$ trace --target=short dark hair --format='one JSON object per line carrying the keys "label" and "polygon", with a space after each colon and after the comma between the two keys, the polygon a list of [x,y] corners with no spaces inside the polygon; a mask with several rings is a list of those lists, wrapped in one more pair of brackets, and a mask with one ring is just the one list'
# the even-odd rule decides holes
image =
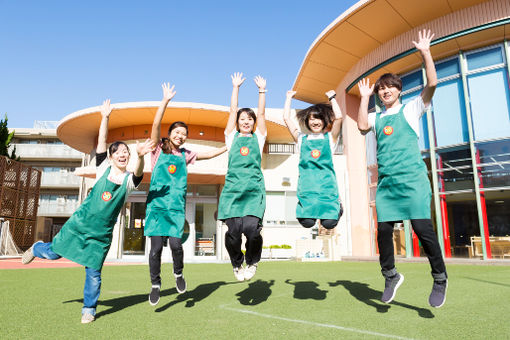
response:
{"label": "short dark hair", "polygon": [[237,111],[236,124],[237,130],[239,130],[238,122],[241,114],[244,113],[245,113],[251,117],[254,121],[254,125],[256,123],[256,119],[257,119],[255,112],[250,108],[242,108]]}
{"label": "short dark hair", "polygon": [[124,145],[127,149],[129,154],[130,154],[129,148],[127,144],[121,141],[116,141],[109,146],[108,151],[110,156],[118,150],[120,145]]}
{"label": "short dark hair", "polygon": [[376,82],[374,88],[376,94],[379,90],[381,86],[390,87],[394,87],[398,89],[400,91],[402,91],[402,81],[398,75],[391,73],[384,73]]}
{"label": "short dark hair", "polygon": [[184,127],[186,130],[186,134],[188,134],[188,128],[187,124],[181,121],[176,121],[171,124],[168,131],[168,135],[170,135],[171,131],[176,128],[180,127]]}
{"label": "short dark hair", "polygon": [[309,124],[309,118],[315,118],[320,119],[323,123],[323,130],[327,128],[335,119],[333,111],[331,105],[327,104],[317,104],[304,109],[299,111],[296,115],[299,122],[301,126],[306,128],[311,131]]}

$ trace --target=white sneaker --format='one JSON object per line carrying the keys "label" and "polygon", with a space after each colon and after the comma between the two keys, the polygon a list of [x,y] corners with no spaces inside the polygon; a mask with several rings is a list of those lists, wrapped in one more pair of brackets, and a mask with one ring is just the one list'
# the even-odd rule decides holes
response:
{"label": "white sneaker", "polygon": [[25,265],[30,263],[34,260],[35,256],[33,252],[33,248],[36,243],[42,243],[42,241],[38,240],[40,241],[35,242],[27,251],[23,253],[22,258],[22,264],[26,264]]}
{"label": "white sneaker", "polygon": [[254,265],[248,265],[246,269],[244,271],[244,279],[248,281],[249,280],[256,274],[257,266],[257,264],[252,264]]}
{"label": "white sneaker", "polygon": [[83,324],[85,324],[93,322],[95,320],[95,316],[89,313],[86,313],[82,315],[81,322]]}
{"label": "white sneaker", "polygon": [[235,278],[239,281],[244,281],[245,277],[244,273],[244,269],[241,265],[240,267],[234,267],[233,270]]}

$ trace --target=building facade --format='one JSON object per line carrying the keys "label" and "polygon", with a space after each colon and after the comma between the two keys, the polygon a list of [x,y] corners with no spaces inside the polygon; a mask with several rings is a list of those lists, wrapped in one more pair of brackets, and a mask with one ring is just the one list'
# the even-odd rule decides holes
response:
{"label": "building facade", "polygon": [[[428,167],[433,192],[432,217],[445,257],[510,258],[510,106],[509,73],[510,0],[477,1],[435,0],[425,2],[421,1],[373,0],[358,2],[328,26],[313,43],[304,61],[294,85],[298,98],[313,104],[322,100],[318,95],[335,83],[342,109],[349,114],[343,132],[350,186],[361,189],[357,192],[349,191],[353,233],[361,236],[353,241],[353,254],[377,254],[375,241],[376,229],[375,194],[377,185],[376,142],[373,134],[363,138],[357,128],[357,113],[360,99],[356,83],[363,78],[369,78],[373,84],[381,74],[389,72],[399,74],[404,82],[401,99],[404,104],[420,93],[424,83],[424,72],[419,54],[410,42],[417,39],[419,30],[430,29],[435,35],[430,48],[436,65],[439,81],[430,110],[422,117],[420,145],[423,158]],[[423,252],[407,221],[395,229],[396,253],[408,256],[420,256]],[[372,110],[380,110],[377,99],[373,98],[370,105]]]}
{"label": "building facade", "polygon": [[[282,109],[266,109],[267,140],[262,158],[262,169],[265,180],[267,205],[263,221],[264,257],[269,258],[307,257],[312,255],[333,258],[350,254],[350,241],[347,217],[342,218],[335,232],[315,237],[315,233],[323,232],[302,228],[295,218],[299,155],[295,153],[294,143],[282,120],[283,114]],[[214,159],[198,161],[188,167],[188,184],[186,204],[186,221],[185,232],[188,236],[183,245],[186,260],[214,261],[229,259],[224,244],[225,225],[216,219],[218,202],[227,170],[228,154],[224,153]],[[196,152],[205,151],[224,146],[224,130],[229,114],[229,107],[205,104],[171,102],[167,108],[162,124],[162,136],[165,136],[171,123],[178,120],[186,122],[189,127],[188,139],[184,147]],[[151,176],[150,155],[145,155],[144,178],[141,185],[130,195],[114,229],[113,242],[108,259],[142,259],[149,255],[149,243],[143,235],[145,223],[145,211]],[[60,122],[57,133],[64,143],[87,154],[83,167],[77,169],[75,173],[85,178],[82,200],[93,184],[95,176],[95,149],[100,120],[99,107],[91,107],[69,115]],[[153,118],[160,102],[115,103],[109,121],[108,144],[120,139],[128,144],[132,155],[136,154],[136,141],[144,140],[150,136]],[[347,175],[341,142],[333,158],[341,197],[345,197]],[[164,258],[169,259],[168,246],[163,253]],[[132,157],[128,170],[134,165],[136,157]]]}
{"label": "building facade", "polygon": [[34,236],[35,240],[50,241],[79,205],[79,195],[82,179],[74,174],[75,169],[81,167],[83,154],[62,143],[56,133],[57,122],[42,122],[36,121],[33,128],[18,128],[12,129],[15,133],[11,143],[11,147],[16,147],[16,152],[20,157],[20,161],[41,171],[42,175],[40,189],[36,228]]}

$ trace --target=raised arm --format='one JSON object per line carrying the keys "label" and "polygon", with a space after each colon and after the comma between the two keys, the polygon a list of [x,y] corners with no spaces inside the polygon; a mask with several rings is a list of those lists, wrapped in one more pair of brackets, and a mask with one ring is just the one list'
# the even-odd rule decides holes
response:
{"label": "raised arm", "polygon": [[107,144],[108,126],[109,117],[111,113],[112,109],[110,105],[110,99],[108,99],[103,102],[100,111],[102,117],[99,130],[98,137],[98,141],[96,151],[96,153],[102,153],[106,152],[107,148]]}
{"label": "raised arm", "polygon": [[163,98],[158,109],[154,118],[151,133],[151,139],[155,147],[160,140],[161,136],[161,122],[165,112],[167,106],[171,99],[175,96],[176,92],[174,89],[175,85],[170,87],[170,83],[162,83],[163,94]]}
{"label": "raised arm", "polygon": [[137,142],[136,150],[138,155],[137,161],[135,167],[134,176],[139,177],[143,174],[144,162],[144,155],[150,152],[155,146],[155,145],[151,139],[146,139],[145,142],[141,143]]}
{"label": "raised arm", "polygon": [[336,100],[336,92],[333,90],[331,90],[325,93],[328,98],[329,102],[330,101],[335,118],[332,124],[331,132],[333,141],[336,144],[338,140],[341,130],[341,128],[343,120],[343,115],[337,101]]}
{"label": "raised arm", "polygon": [[297,142],[298,141],[299,131],[292,120],[291,119],[290,115],[291,107],[291,102],[293,97],[296,93],[296,91],[289,90],[288,92],[287,90],[286,98],[284,106],[284,116],[283,114],[284,121],[287,127],[295,142]]}
{"label": "raised arm", "polygon": [[227,151],[227,147],[225,146],[223,146],[223,147],[204,152],[197,152],[197,156],[196,159],[199,160],[206,159],[210,159],[220,155],[226,151]]}
{"label": "raised arm", "polygon": [[238,101],[239,89],[242,84],[245,80],[242,73],[236,72],[231,76],[233,88],[231,98],[230,110],[229,117],[225,131],[227,135],[231,133],[236,127],[236,117],[238,109]]}
{"label": "raised arm", "polygon": [[260,133],[265,136],[267,132],[265,120],[265,99],[267,90],[266,89],[266,80],[259,75],[254,78],[254,80],[259,90],[259,95],[257,115],[257,128]]}
{"label": "raised arm", "polygon": [[421,93],[421,97],[426,107],[429,105],[431,101],[437,85],[437,75],[433,59],[431,55],[430,48],[430,42],[434,36],[430,30],[419,31],[419,42],[412,41],[412,42],[421,55],[424,63],[427,82],[424,88]]}
{"label": "raised arm", "polygon": [[362,133],[369,131],[371,127],[368,122],[368,108],[370,96],[373,94],[375,84],[370,85],[370,81],[367,77],[358,82],[358,87],[360,92],[361,98],[357,122],[358,128]]}

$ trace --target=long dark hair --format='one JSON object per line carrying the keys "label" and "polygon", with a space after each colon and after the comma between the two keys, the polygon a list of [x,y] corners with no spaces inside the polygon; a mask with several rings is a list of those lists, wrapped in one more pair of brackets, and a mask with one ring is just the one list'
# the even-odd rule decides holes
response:
{"label": "long dark hair", "polygon": [[[257,117],[256,116],[255,112],[250,108],[242,108],[237,111],[236,123],[236,127],[239,132],[240,128],[239,130],[239,123],[238,125],[239,119],[241,114],[244,113],[248,114],[254,121],[254,125],[255,127]],[[253,129],[252,132],[253,134]]]}
{"label": "long dark hair", "polygon": [[301,127],[305,127],[311,131],[309,124],[309,118],[315,118],[320,119],[323,123],[323,131],[334,121],[335,117],[334,113],[330,104],[316,104],[305,109],[298,111],[296,115]]}

